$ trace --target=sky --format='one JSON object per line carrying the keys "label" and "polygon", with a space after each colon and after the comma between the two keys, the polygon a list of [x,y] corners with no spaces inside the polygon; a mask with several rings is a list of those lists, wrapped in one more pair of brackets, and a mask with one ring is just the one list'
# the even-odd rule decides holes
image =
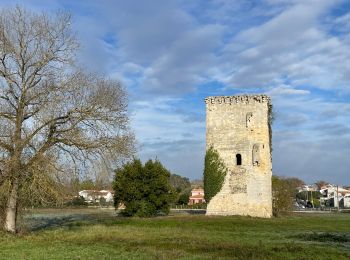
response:
{"label": "sky", "polygon": [[202,179],[205,151],[205,107],[204,98],[208,96],[262,93],[269,95],[272,99],[275,118],[273,125],[273,174],[288,177],[298,177],[308,183],[322,180],[341,185],[350,185],[350,2],[345,0],[211,0],[204,1],[168,0],[113,0],[80,0],[28,0],[22,1],[0,0],[0,7],[10,7],[18,4],[34,11],[52,14],[59,10],[65,10],[73,14],[72,26],[81,44],[78,56],[79,63],[87,69],[120,81],[128,92],[131,127],[137,139],[138,155],[142,160],[158,158],[171,172],[193,179]]}

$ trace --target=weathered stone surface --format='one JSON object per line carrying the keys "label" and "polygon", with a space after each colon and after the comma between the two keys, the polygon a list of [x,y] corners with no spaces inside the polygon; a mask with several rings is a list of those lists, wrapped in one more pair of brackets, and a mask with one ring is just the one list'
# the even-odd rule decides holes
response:
{"label": "weathered stone surface", "polygon": [[[246,215],[258,217],[271,217],[272,213],[271,181],[272,169],[269,124],[269,114],[270,98],[265,95],[243,95],[239,96],[231,96],[209,97],[205,99],[206,105],[206,132],[207,150],[211,145],[216,149],[228,168],[228,171],[222,188],[218,194],[212,198],[207,207],[207,215]],[[240,161],[238,157],[241,157],[241,165],[236,165]]]}

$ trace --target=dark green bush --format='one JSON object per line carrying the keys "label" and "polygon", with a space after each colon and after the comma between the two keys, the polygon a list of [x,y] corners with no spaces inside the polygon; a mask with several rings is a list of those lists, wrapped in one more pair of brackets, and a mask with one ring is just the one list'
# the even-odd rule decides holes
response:
{"label": "dark green bush", "polygon": [[178,205],[185,205],[183,204],[187,205],[189,201],[190,194],[188,193],[183,193],[185,194],[180,194],[177,202]]}
{"label": "dark green bush", "polygon": [[154,161],[150,160],[143,166],[140,160],[134,159],[133,161],[126,164],[122,167],[116,170],[113,186],[115,192],[114,203],[116,207],[122,203],[126,208],[122,211],[122,215],[127,216],[149,217],[159,215],[168,214],[170,210],[170,205],[174,200],[174,192],[169,183],[170,172],[164,168],[162,164],[158,161]]}
{"label": "dark green bush", "polygon": [[330,242],[343,243],[350,242],[350,235],[348,234],[340,233],[320,232],[312,232],[314,233],[310,233],[300,234],[296,236],[295,237],[308,241],[326,242]]}
{"label": "dark green bush", "polygon": [[82,206],[87,206],[87,204],[84,198],[85,197],[80,196],[76,196],[78,197],[75,197],[65,205],[70,206],[77,207]]}

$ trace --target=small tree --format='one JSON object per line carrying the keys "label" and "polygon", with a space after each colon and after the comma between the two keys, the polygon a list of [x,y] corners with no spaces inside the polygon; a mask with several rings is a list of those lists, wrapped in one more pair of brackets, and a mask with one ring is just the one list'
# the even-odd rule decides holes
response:
{"label": "small tree", "polygon": [[175,174],[171,174],[170,177],[170,184],[173,189],[176,193],[175,194],[176,196],[175,203],[179,205],[188,204],[190,192],[191,192],[191,183],[188,178]]}
{"label": "small tree", "polygon": [[204,179],[204,185],[205,199],[207,203],[221,190],[227,171],[227,169],[223,161],[220,157],[217,151],[211,146],[207,151],[205,156]]}
{"label": "small tree", "polygon": [[122,203],[126,206],[122,213],[123,215],[128,216],[150,217],[159,214],[168,214],[170,210],[170,205],[174,199],[174,193],[169,182],[170,172],[164,168],[162,164],[158,161],[154,161],[150,160],[143,166],[140,160],[135,159],[131,162],[127,163],[122,167],[117,169],[115,175],[115,179],[113,186],[115,192],[114,203],[116,208]]}
{"label": "small tree", "polygon": [[180,175],[175,174],[171,174],[170,177],[170,184],[174,190],[175,190],[179,193],[187,192],[191,190],[191,183],[188,178],[180,176]]}
{"label": "small tree", "polygon": [[78,207],[86,206],[88,205],[84,198],[85,197],[80,196],[76,196],[78,197],[74,197],[70,202],[69,200],[66,204],[67,206]]}
{"label": "small tree", "polygon": [[191,188],[194,189],[203,188],[204,186],[204,184],[203,179],[193,179],[195,180],[191,180]]}
{"label": "small tree", "polygon": [[296,194],[296,198],[299,200],[304,201],[306,207],[307,206],[313,207],[317,208],[320,207],[320,201],[321,193],[318,191],[302,191]]}
{"label": "small tree", "polygon": [[292,188],[296,193],[298,189],[299,188],[306,184],[305,183],[304,181],[298,178],[294,177],[289,177],[291,178],[285,178],[283,179],[287,182],[291,189]]}
{"label": "small tree", "polygon": [[189,203],[189,199],[190,195],[189,193],[182,193],[184,194],[180,194],[177,202],[178,205],[187,205]]}
{"label": "small tree", "polygon": [[283,212],[287,212],[292,210],[293,206],[293,202],[294,202],[297,191],[296,189],[299,184],[304,182],[296,178],[284,178],[277,176],[272,176],[272,184],[273,206],[273,214],[274,216],[278,216]]}
{"label": "small tree", "polygon": [[102,196],[99,200],[99,204],[101,208],[102,207],[107,206],[107,202],[105,198],[103,197]]}
{"label": "small tree", "polygon": [[93,180],[89,178],[87,178],[80,182],[79,189],[82,190],[94,190],[95,188],[95,184]]}
{"label": "small tree", "polygon": [[315,184],[318,188],[319,190],[324,186],[328,184],[329,184],[329,183],[323,180],[317,180],[319,181],[315,182]]}

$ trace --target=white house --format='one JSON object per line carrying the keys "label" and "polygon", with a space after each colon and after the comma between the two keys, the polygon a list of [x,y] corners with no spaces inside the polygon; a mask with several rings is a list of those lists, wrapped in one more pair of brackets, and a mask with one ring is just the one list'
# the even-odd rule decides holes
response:
{"label": "white house", "polygon": [[324,196],[320,198],[320,203],[324,203],[328,201],[329,205],[333,207],[338,207],[338,205],[342,207],[350,207],[350,200],[349,202],[350,196],[350,190],[345,189],[336,185],[329,184],[321,188],[320,193]]}
{"label": "white house", "polygon": [[350,194],[345,195],[340,201],[339,200],[340,207],[345,208],[350,208]]}
{"label": "white house", "polygon": [[196,189],[193,189],[191,192],[191,196],[190,196],[188,205],[198,204],[201,203],[205,203],[204,194],[204,190],[200,188]]}
{"label": "white house", "polygon": [[102,197],[104,197],[107,203],[112,202],[113,202],[114,198],[112,191],[106,190],[101,190],[100,192]]}
{"label": "white house", "polygon": [[99,190],[101,191],[93,190],[81,190],[83,191],[79,191],[79,196],[82,196],[88,204],[89,203],[99,203],[101,198],[104,198],[107,203],[113,202],[113,196],[114,198],[112,191],[106,190]]}

